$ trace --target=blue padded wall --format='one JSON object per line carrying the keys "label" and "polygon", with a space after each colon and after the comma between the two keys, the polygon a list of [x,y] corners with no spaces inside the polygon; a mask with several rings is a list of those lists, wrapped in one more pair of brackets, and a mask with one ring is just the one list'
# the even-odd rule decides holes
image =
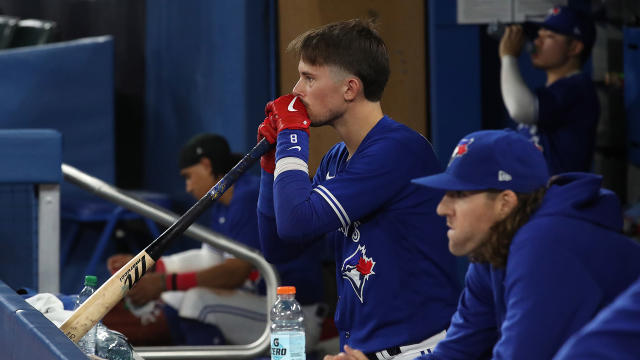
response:
{"label": "blue padded wall", "polygon": [[4,283],[0,281],[0,356],[3,360],[24,359],[87,359],[86,355],[52,323],[25,301]]}
{"label": "blue padded wall", "polygon": [[[54,44],[0,51],[0,124],[0,128],[10,129],[23,128],[54,128],[63,134],[63,161],[110,183],[114,181],[113,71],[113,44],[110,37],[104,36]],[[85,194],[85,192],[69,184],[63,184],[62,194]]]}
{"label": "blue padded wall", "polygon": [[61,134],[52,130],[34,129],[32,130],[0,130],[0,169],[4,169],[0,173],[0,249],[0,279],[15,289],[22,287],[37,289],[38,285],[38,236],[37,232],[38,224],[37,214],[38,210],[35,184],[48,183],[58,183],[62,180],[61,169]]}
{"label": "blue padded wall", "polygon": [[0,279],[15,289],[25,287],[33,289],[37,289],[37,266],[38,262],[37,255],[37,203],[34,186],[29,184],[12,184],[0,183],[0,246],[4,249],[0,253]]}
{"label": "blue padded wall", "polygon": [[233,151],[244,154],[256,143],[256,127],[264,118],[264,106],[274,93],[273,89],[275,62],[272,50],[274,46],[275,13],[273,0],[254,1],[246,0],[193,0],[185,3],[167,0],[147,1],[146,88],[145,167],[145,188],[175,195],[184,195],[184,184],[178,173],[178,153],[182,145],[192,136],[201,132],[216,132],[227,138]]}

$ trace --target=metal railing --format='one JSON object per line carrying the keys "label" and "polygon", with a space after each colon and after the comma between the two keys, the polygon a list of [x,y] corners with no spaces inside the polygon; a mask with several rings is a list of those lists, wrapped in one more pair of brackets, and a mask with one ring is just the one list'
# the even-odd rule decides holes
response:
{"label": "metal railing", "polygon": [[[65,180],[102,198],[117,204],[131,211],[146,217],[165,226],[170,226],[178,219],[178,215],[161,207],[131,195],[126,192],[87,174],[67,164],[62,164],[62,171]],[[242,345],[200,346],[171,346],[139,347],[135,348],[136,353],[146,359],[212,359],[216,358],[233,359],[252,358],[266,353],[270,343],[269,328],[270,324],[268,320],[264,331],[259,338],[250,344]],[[265,281],[267,291],[266,312],[268,315],[276,297],[275,291],[279,283],[279,278],[273,266],[267,262],[259,252],[220,234],[214,232],[198,224],[193,224],[185,231],[185,235],[220,249],[254,264],[261,274]]]}

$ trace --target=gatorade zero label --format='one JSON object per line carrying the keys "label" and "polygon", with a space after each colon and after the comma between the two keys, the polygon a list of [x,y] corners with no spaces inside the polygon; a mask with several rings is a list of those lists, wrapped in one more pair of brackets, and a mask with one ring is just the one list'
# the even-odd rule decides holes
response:
{"label": "gatorade zero label", "polygon": [[304,333],[299,334],[275,334],[271,335],[271,360],[305,360],[305,344]]}

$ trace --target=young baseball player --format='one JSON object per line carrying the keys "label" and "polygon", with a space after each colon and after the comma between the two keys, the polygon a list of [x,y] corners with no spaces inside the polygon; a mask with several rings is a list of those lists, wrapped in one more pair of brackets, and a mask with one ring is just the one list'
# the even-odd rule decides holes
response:
{"label": "young baseball player", "polygon": [[621,295],[611,304],[604,309],[589,323],[567,341],[553,359],[557,360],[588,359],[611,360],[632,360],[637,359],[640,353],[640,320],[640,278],[634,284]]}
{"label": "young baseball player", "polygon": [[531,55],[531,61],[535,67],[545,71],[547,79],[545,86],[532,92],[524,82],[519,72],[517,60],[524,42],[523,30],[520,25],[508,26],[500,43],[499,52],[501,63],[501,87],[503,100],[510,116],[517,124],[520,132],[541,146],[551,174],[555,174],[572,171],[590,171],[594,152],[596,129],[599,116],[599,104],[594,85],[589,75],[580,70],[589,57],[595,40],[596,30],[589,16],[568,7],[553,7],[544,22],[535,25],[539,26],[538,37],[534,40],[535,50]]}
{"label": "young baseball player", "polygon": [[421,359],[550,359],[570,336],[577,331],[640,276],[640,247],[621,234],[622,221],[619,201],[613,193],[601,188],[601,176],[583,173],[569,173],[548,179],[545,160],[536,146],[515,131],[476,131],[464,137],[456,147],[445,172],[414,180],[416,184],[447,191],[437,208],[437,213],[447,219],[450,252],[459,256],[468,256],[472,262],[466,276],[466,284],[444,340],[432,352]]}
{"label": "young baseball player", "polygon": [[[259,129],[259,136],[278,143],[275,152],[261,158],[262,176],[258,207],[261,246],[267,259],[276,263],[296,257],[298,253],[325,236],[334,243],[338,300],[335,318],[341,342],[362,349],[373,358],[407,359],[431,348],[443,337],[459,293],[456,281],[455,259],[447,251],[444,236],[444,222],[435,215],[435,205],[443,193],[411,184],[412,178],[438,172],[438,162],[429,143],[421,135],[383,114],[380,102],[389,74],[388,52],[382,40],[369,24],[358,19],[326,25],[302,34],[288,46],[300,55],[298,69],[300,77],[291,94],[277,99],[266,106],[267,117]],[[326,126],[335,128],[343,141],[332,148],[324,157],[313,179],[309,179],[307,163],[309,150],[308,126]]]}
{"label": "young baseball player", "polygon": [[[170,307],[166,312],[174,340],[178,344],[198,345],[215,344],[223,341],[230,344],[246,344],[256,340],[265,328],[268,315],[265,302],[264,284],[250,262],[226,254],[222,255],[215,249],[204,243],[201,248],[163,257],[156,263],[156,271],[146,275],[129,291],[128,296],[133,304],[141,305],[161,297]],[[246,245],[259,249],[256,208],[259,188],[259,178],[245,173],[212,206],[208,216],[211,229]],[[223,137],[213,134],[200,134],[191,139],[183,148],[180,155],[180,173],[184,177],[186,189],[194,198],[200,199],[236,164],[240,157],[231,153],[227,142]],[[321,263],[316,256],[318,249],[311,247],[297,258],[277,267],[282,283],[296,286],[297,292],[296,297],[305,311],[308,343],[313,345],[319,336],[322,319],[316,315],[317,305],[322,299]],[[108,266],[114,271],[131,259],[131,255],[117,255],[108,259]]]}

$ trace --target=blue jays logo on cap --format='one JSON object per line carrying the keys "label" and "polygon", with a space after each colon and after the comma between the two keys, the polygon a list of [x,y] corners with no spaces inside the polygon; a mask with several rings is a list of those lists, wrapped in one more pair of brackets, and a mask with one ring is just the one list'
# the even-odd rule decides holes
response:
{"label": "blue jays logo on cap", "polygon": [[469,147],[474,140],[474,138],[470,138],[470,139],[463,138],[463,140],[462,138],[456,147],[455,147],[450,159],[449,164],[456,158],[460,157],[464,155],[468,152]]}
{"label": "blue jays logo on cap", "polygon": [[359,299],[363,303],[363,293],[364,287],[370,276],[375,274],[373,268],[376,262],[371,258],[366,256],[366,245],[358,245],[356,251],[346,259],[344,261],[341,268],[342,277],[348,280]]}

